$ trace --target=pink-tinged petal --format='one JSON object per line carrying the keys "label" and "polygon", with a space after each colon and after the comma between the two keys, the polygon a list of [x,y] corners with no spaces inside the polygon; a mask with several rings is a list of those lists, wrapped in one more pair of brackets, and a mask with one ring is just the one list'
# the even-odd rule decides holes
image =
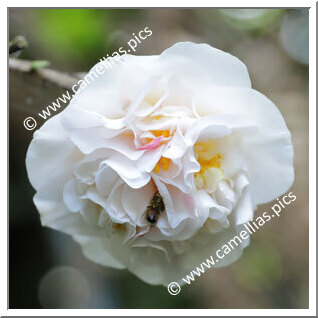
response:
{"label": "pink-tinged petal", "polygon": [[194,210],[194,201],[191,195],[185,194],[183,196],[183,202],[184,204],[187,208],[189,212],[195,211]]}
{"label": "pink-tinged petal", "polygon": [[153,150],[157,148],[159,146],[160,146],[161,141],[163,140],[163,136],[159,136],[159,137],[154,138],[151,142],[146,145],[142,146],[136,149],[139,150]]}

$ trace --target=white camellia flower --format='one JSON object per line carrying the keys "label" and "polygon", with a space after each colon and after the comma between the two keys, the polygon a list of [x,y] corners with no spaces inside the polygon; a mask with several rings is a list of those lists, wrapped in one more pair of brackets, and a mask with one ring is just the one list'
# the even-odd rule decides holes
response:
{"label": "white camellia flower", "polygon": [[[253,219],[253,212],[258,204],[271,201],[289,189],[294,180],[293,159],[293,148],[290,134],[282,116],[273,103],[263,95],[252,89],[247,69],[241,61],[231,55],[204,44],[187,43],[176,44],[158,56],[124,56],[122,60],[76,95],[65,110],[48,121],[36,132],[28,150],[26,162],[29,179],[36,190],[34,201],[44,225],[69,234],[82,246],[85,256],[101,265],[127,269],[150,284],[166,284],[182,277],[238,233],[243,224]],[[224,266],[238,259],[248,242],[246,241],[215,265]]]}

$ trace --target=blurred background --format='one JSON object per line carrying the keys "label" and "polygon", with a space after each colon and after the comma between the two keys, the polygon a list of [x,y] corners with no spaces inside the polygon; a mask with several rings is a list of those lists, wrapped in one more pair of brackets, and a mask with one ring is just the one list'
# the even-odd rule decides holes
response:
{"label": "blurred background", "polygon": [[[269,97],[280,109],[291,132],[295,149],[295,182],[291,190],[298,199],[286,208],[279,219],[272,220],[252,236],[251,243],[240,260],[226,268],[208,271],[189,286],[184,286],[179,296],[171,296],[164,287],[148,285],[126,271],[104,268],[89,261],[84,257],[78,245],[68,236],[41,226],[38,213],[32,201],[34,193],[26,175],[25,154],[33,133],[23,128],[23,121],[26,117],[35,115],[66,91],[33,75],[10,70],[9,77],[9,287],[9,309],[22,308],[308,308],[308,9],[285,10],[281,9],[59,9],[9,9],[9,40],[18,35],[24,36],[30,45],[19,55],[21,59],[48,60],[51,68],[65,72],[86,72],[106,54],[110,55],[132,38],[132,34],[148,26],[153,32],[151,36],[138,45],[135,55],[160,54],[163,50],[180,41],[204,42],[235,55],[245,63],[249,70],[253,87]],[[259,206],[255,216],[269,209],[271,204]]]}

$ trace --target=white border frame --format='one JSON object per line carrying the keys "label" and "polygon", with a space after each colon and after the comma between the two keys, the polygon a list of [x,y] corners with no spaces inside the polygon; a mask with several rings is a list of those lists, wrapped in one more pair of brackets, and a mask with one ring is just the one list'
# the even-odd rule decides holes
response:
{"label": "white border frame", "polygon": [[[195,4],[195,8],[204,7],[256,7],[264,8],[269,7],[286,7],[290,8],[305,7],[310,7],[309,16],[309,102],[309,220],[309,309],[159,309],[49,309],[7,309],[8,293],[7,261],[8,249],[8,224],[9,220],[3,209],[0,236],[1,255],[6,255],[6,262],[1,263],[0,272],[1,278],[0,297],[0,316],[61,316],[102,316],[109,315],[118,316],[122,315],[137,316],[161,316],[165,315],[198,316],[286,316],[316,316],[316,196],[316,9],[316,1],[288,1],[280,0],[254,1],[217,0],[213,1],[195,0],[197,1],[182,1],[182,7],[191,7]],[[137,0],[133,2],[126,0],[109,1],[97,0],[89,0],[90,7],[127,7],[139,7],[143,8],[160,7],[180,7],[181,2],[177,0],[159,0],[153,1]],[[0,130],[2,149],[7,148],[5,137],[8,131],[7,110],[4,106],[8,103],[8,80],[3,77],[1,81],[1,96],[7,98],[0,109],[1,115]],[[26,2],[22,0],[13,0],[0,4],[1,43],[7,43],[7,9],[15,7],[25,7]],[[34,0],[27,1],[28,7],[86,7],[84,2],[65,0],[46,1]],[[8,209],[8,201],[7,194],[8,189],[7,180],[1,178],[1,202],[5,202]],[[2,61],[1,66],[2,74],[8,74],[7,61],[7,52],[3,46],[0,52]],[[0,156],[1,176],[7,175],[7,157]]]}

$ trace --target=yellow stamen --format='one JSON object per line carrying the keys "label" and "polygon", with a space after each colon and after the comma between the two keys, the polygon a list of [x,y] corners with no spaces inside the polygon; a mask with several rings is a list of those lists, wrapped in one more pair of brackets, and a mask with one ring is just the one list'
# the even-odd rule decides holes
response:
{"label": "yellow stamen", "polygon": [[151,133],[156,137],[162,136],[166,138],[170,137],[171,136],[170,131],[171,130],[152,130]]}
{"label": "yellow stamen", "polygon": [[196,186],[199,188],[203,188],[210,193],[215,191],[219,182],[223,179],[223,169],[221,169],[221,163],[223,156],[219,153],[215,153],[213,141],[207,143],[201,142],[196,143],[194,149],[197,160],[201,167],[200,171],[194,174]]}
{"label": "yellow stamen", "polygon": [[160,171],[160,167],[159,163],[157,163],[154,169],[155,174],[156,173],[159,173]]}
{"label": "yellow stamen", "polygon": [[203,159],[199,156],[197,159],[201,167],[201,170],[195,174],[204,174],[204,172],[208,169],[213,167],[214,168],[220,169],[221,165],[221,161],[223,158],[224,157],[220,154],[218,153],[210,159],[208,160]]}
{"label": "yellow stamen", "polygon": [[154,169],[155,174],[156,173],[158,173],[162,170],[161,169],[165,171],[169,169],[171,161],[171,159],[163,157],[162,156],[156,165]]}

